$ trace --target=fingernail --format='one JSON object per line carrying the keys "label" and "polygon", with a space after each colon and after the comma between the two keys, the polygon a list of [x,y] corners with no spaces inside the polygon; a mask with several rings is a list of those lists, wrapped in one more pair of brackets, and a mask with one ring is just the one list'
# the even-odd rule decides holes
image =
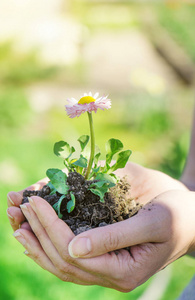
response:
{"label": "fingernail", "polygon": [[76,238],[76,239],[71,241],[68,247],[69,254],[72,258],[76,258],[83,257],[87,255],[91,252],[92,248],[90,239],[88,238]]}
{"label": "fingernail", "polygon": [[27,210],[27,206],[25,204],[21,204],[20,207],[22,210]]}
{"label": "fingernail", "polygon": [[9,214],[9,207],[7,210],[7,216],[9,217],[11,224],[14,224],[14,217]]}
{"label": "fingernail", "polygon": [[29,197],[28,196],[28,200],[30,204],[34,211],[35,208],[35,205],[33,199]]}
{"label": "fingernail", "polygon": [[28,208],[25,204],[21,204],[23,205],[20,205],[20,207],[25,217],[28,219],[30,218],[30,214],[28,210]]}
{"label": "fingernail", "polygon": [[23,235],[21,235],[21,233],[17,231],[13,233],[13,235],[24,247],[26,245],[26,241]]}
{"label": "fingernail", "polygon": [[10,203],[14,206],[15,206],[15,204],[11,198],[10,197],[8,193],[7,196],[7,197]]}

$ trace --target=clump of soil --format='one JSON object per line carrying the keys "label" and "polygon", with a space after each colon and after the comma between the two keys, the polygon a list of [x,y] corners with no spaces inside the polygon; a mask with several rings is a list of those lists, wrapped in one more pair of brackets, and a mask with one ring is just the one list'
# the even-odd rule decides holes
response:
{"label": "clump of soil", "polygon": [[[85,231],[96,227],[100,227],[127,219],[136,214],[141,207],[139,203],[136,204],[135,200],[130,197],[130,186],[125,177],[122,179],[112,188],[105,194],[104,203],[100,202],[100,198],[89,190],[88,189],[90,185],[95,181],[93,180],[85,180],[83,176],[75,171],[68,174],[67,183],[69,187],[68,192],[61,205],[62,220],[71,228],[75,235]],[[50,188],[46,184],[41,190],[35,191],[31,191],[25,190],[23,194],[23,199],[22,203],[28,202],[28,197],[35,195],[42,197],[52,206],[59,200],[62,195],[57,192],[56,194],[50,195]],[[74,210],[70,213],[68,213],[66,208],[67,202],[71,200],[71,192],[75,194],[76,204]]]}

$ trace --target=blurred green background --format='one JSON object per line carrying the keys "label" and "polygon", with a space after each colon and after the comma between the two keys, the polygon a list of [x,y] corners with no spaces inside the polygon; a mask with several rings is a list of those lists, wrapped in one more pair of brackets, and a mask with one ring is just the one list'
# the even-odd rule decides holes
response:
{"label": "blurred green background", "polygon": [[[195,6],[176,1],[154,4],[137,4],[131,1],[83,1],[79,0],[37,1],[8,1],[2,0],[0,6],[0,161],[0,237],[1,245],[0,268],[0,299],[12,300],[65,299],[133,299],[142,299],[154,282],[155,276],[146,283],[129,294],[124,294],[99,287],[84,287],[62,282],[36,265],[23,255],[23,248],[14,240],[6,215],[6,194],[11,190],[18,191],[46,176],[44,171],[50,167],[62,167],[61,162],[53,154],[53,143],[64,138],[74,145],[77,138],[82,134],[88,134],[88,127],[86,116],[71,120],[66,115],[64,107],[67,98],[72,97],[76,98],[89,91],[108,94],[112,101],[112,110],[98,113],[94,119],[97,142],[104,156],[104,144],[111,136],[123,140],[125,148],[132,149],[131,161],[163,171],[176,178],[180,178],[188,151],[194,98],[195,28]],[[194,274],[195,263],[192,258],[183,257],[168,267],[159,287],[165,282],[165,286],[160,297],[154,293],[148,300],[176,299]]]}

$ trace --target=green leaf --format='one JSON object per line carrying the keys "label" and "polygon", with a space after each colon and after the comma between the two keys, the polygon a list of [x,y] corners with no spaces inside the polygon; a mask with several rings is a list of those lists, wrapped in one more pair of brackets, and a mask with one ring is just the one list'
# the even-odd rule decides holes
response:
{"label": "green leaf", "polygon": [[110,175],[102,173],[100,173],[96,176],[95,180],[99,180],[98,181],[91,184],[89,188],[90,191],[96,195],[98,195],[100,197],[100,201],[103,202],[104,202],[104,196],[107,191],[108,193],[109,188],[115,186],[115,182],[116,182],[114,178]]}
{"label": "green leaf", "polygon": [[99,182],[92,183],[89,188],[97,188],[97,189],[102,187],[105,183],[105,181],[97,181]]}
{"label": "green leaf", "polygon": [[58,216],[61,220],[62,216],[62,215],[60,211],[61,206],[62,202],[65,197],[65,195],[62,195],[58,201],[59,202],[56,202],[53,206],[54,209],[58,215]]}
{"label": "green leaf", "polygon": [[79,159],[79,160],[76,161],[71,164],[77,166],[84,168],[87,168],[87,160],[85,157],[84,158],[82,154]]}
{"label": "green leaf", "polygon": [[98,146],[96,146],[96,149],[94,159],[94,168],[98,168],[97,167],[99,160],[100,155],[101,157],[101,152]]}
{"label": "green leaf", "polygon": [[110,175],[113,179],[113,180],[115,183],[116,185],[117,181],[118,183],[120,179],[121,178],[116,175],[117,174],[112,173],[108,175]]}
{"label": "green leaf", "polygon": [[110,164],[110,163],[112,159],[115,154],[123,149],[123,144],[120,140],[112,138],[112,139],[109,140],[106,144],[106,153],[107,151],[106,158],[106,163],[109,164]]}
{"label": "green leaf", "polygon": [[109,174],[115,171],[120,168],[124,168],[129,159],[130,156],[132,152],[131,150],[125,150],[127,151],[123,151],[118,154],[117,160],[115,164],[109,169],[107,173]]}
{"label": "green leaf", "polygon": [[94,194],[100,197],[100,202],[104,202],[104,196],[107,191],[108,190],[100,189],[95,188],[97,189],[90,188],[90,191]]}
{"label": "green leaf", "polygon": [[70,146],[67,142],[63,141],[60,141],[54,144],[54,151],[55,155],[64,159],[68,159],[72,154],[73,153],[75,152],[75,148],[74,147],[70,147]]}
{"label": "green leaf", "polygon": [[52,184],[51,182],[48,182],[47,187],[48,185],[51,191],[50,194],[51,195],[55,194],[57,190],[56,189]]}
{"label": "green leaf", "polygon": [[90,137],[87,135],[82,135],[78,140],[80,144],[81,148],[81,152],[83,152],[83,151],[87,145],[89,141]]}
{"label": "green leaf", "polygon": [[93,173],[96,173],[97,174],[101,168],[100,166],[96,168],[92,168]]}
{"label": "green leaf", "polygon": [[56,169],[48,169],[46,173],[51,182],[51,183],[57,191],[58,192],[61,194],[67,194],[69,188],[67,184],[66,183],[67,176],[62,170]]}
{"label": "green leaf", "polygon": [[99,173],[95,178],[95,180],[103,181],[110,184],[114,184],[113,187],[116,183],[116,181],[111,175],[103,173]]}
{"label": "green leaf", "polygon": [[100,201],[103,202],[104,202],[104,198],[106,191],[107,193],[109,189],[109,185],[108,184],[104,182],[104,184],[103,185],[99,187],[96,185],[95,188],[91,187],[89,189],[91,192],[100,197]]}
{"label": "green leaf", "polygon": [[56,176],[54,175],[62,170],[59,169],[51,168],[47,170],[46,173],[47,177],[52,181],[54,176]]}
{"label": "green leaf", "polygon": [[76,203],[75,198],[75,197],[73,193],[71,191],[70,196],[71,194],[71,199],[67,204],[67,209],[68,213],[70,213],[74,210],[75,206],[75,201]]}
{"label": "green leaf", "polygon": [[108,172],[111,167],[110,166],[106,161],[105,163],[105,165],[102,169],[103,174],[104,173],[108,173]]}

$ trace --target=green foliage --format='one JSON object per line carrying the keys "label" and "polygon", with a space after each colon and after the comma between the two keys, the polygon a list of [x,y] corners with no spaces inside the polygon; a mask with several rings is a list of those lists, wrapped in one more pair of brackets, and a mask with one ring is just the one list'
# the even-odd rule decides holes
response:
{"label": "green foliage", "polygon": [[70,213],[74,210],[76,201],[74,200],[76,200],[74,195],[72,192],[70,193],[71,199],[67,204],[67,209],[68,213]]}
{"label": "green foliage", "polygon": [[64,201],[65,195],[62,195],[60,198],[53,206],[54,209],[58,215],[59,218],[62,218],[62,215],[60,211],[61,206],[63,199]]}
{"label": "green foliage", "polygon": [[[107,152],[106,157],[106,161],[104,169],[103,167],[103,172],[110,174],[114,172],[118,169],[120,168],[124,168],[132,152],[131,150],[121,151],[123,149],[123,145],[121,141],[117,139],[113,139],[112,137],[106,144],[106,150]],[[111,161],[113,157],[116,153],[118,153],[116,162],[111,168],[110,165]],[[119,152],[120,151],[122,152]]]}
{"label": "green foliage", "polygon": [[104,197],[106,192],[108,192],[109,188],[114,187],[116,183],[116,179],[110,175],[103,173],[98,173],[96,177],[94,179],[98,181],[90,185],[89,190],[96,195],[98,195],[100,197],[100,201],[103,202],[104,202]]}
{"label": "green foliage", "polygon": [[95,170],[96,169],[97,169],[100,156],[101,156],[101,151],[97,145],[95,151],[94,163],[94,167],[95,172],[99,172]]}
{"label": "green foliage", "polygon": [[132,152],[131,150],[125,150],[127,151],[122,151],[118,154],[116,162],[108,171],[108,174],[110,174],[114,172],[118,169],[120,168],[124,168],[129,159],[130,156]]}
{"label": "green foliage", "polygon": [[172,142],[171,147],[167,149],[166,155],[164,156],[163,160],[159,166],[158,167],[159,169],[174,178],[175,178],[179,179],[181,175],[185,165],[188,149],[189,140],[189,136],[187,135],[183,135],[180,139],[176,139]]}
{"label": "green foliage", "polygon": [[1,133],[4,133],[1,131],[20,129],[28,120],[29,113],[30,109],[25,94],[21,89],[13,87],[9,87],[9,89],[4,89],[6,88],[1,89],[0,94],[0,123]]}
{"label": "green foliage", "polygon": [[12,42],[7,42],[3,44],[0,44],[0,67],[1,71],[0,76],[0,81],[5,84],[25,84],[31,82],[35,80],[39,80],[52,77],[53,75],[57,73],[57,68],[52,66],[48,67],[44,66],[39,60],[36,52],[33,52],[25,54],[19,54],[14,50],[14,46]]}
{"label": "green foliage", "polygon": [[62,141],[58,141],[60,142],[55,143],[54,148],[54,154],[57,156],[61,157],[63,159],[68,161],[71,156],[75,151],[75,148],[74,147],[70,147],[70,145],[66,142]]}
{"label": "green foliage", "polygon": [[172,118],[169,113],[169,112],[166,111],[166,109],[162,109],[154,110],[150,109],[152,110],[146,112],[143,116],[142,121],[141,119],[138,125],[137,123],[137,127],[136,129],[140,131],[144,134],[144,133],[148,135],[149,136],[155,136],[159,134],[162,134],[169,130],[172,126],[173,120],[172,122]]}
{"label": "green foliage", "polygon": [[167,6],[162,5],[157,9],[157,13],[159,20],[159,21],[167,30],[170,34],[186,51],[191,57],[195,62],[195,37],[194,33],[195,21],[194,14],[195,16],[195,8],[193,5],[189,5],[185,4],[187,5],[182,5],[182,9],[171,9]]}
{"label": "green foliage", "polygon": [[106,159],[106,163],[109,164],[110,164],[112,159],[114,155],[123,149],[123,145],[121,141],[117,139],[113,139],[113,138],[109,140],[106,144],[106,152],[107,150]]}
{"label": "green foliage", "polygon": [[90,137],[87,135],[82,135],[78,140],[80,144],[81,148],[81,152],[83,152],[89,141]]}
{"label": "green foliage", "polygon": [[[98,164],[101,153],[98,147],[96,147],[96,152],[94,160],[94,168],[92,168],[89,178],[92,179],[92,178],[98,181],[89,187],[92,192],[100,197],[100,201],[103,202],[105,193],[112,187],[116,184],[116,176],[112,173],[120,168],[124,168],[132,152],[131,150],[121,151],[123,149],[123,145],[121,141],[117,139],[111,138],[106,144],[106,152],[107,150],[106,158],[106,162],[104,167],[98,167]],[[64,158],[64,163],[68,170],[76,171],[83,175],[85,174],[88,160],[81,154],[79,159],[69,160],[73,152],[76,150],[66,142],[61,141],[54,144],[54,153],[59,157]],[[60,176],[58,171],[56,176],[56,169],[52,169],[52,175],[49,170],[49,178],[52,178],[51,182],[59,193],[61,182],[59,181],[59,185],[56,184],[57,175]],[[90,138],[86,135],[82,135],[78,140],[80,144],[81,148],[81,152],[83,152],[88,143]],[[115,163],[110,168],[110,164],[114,155],[118,153],[118,155]],[[68,210],[71,211],[70,207],[74,207],[75,203],[72,199],[71,202],[68,206]],[[53,180],[53,175],[55,177]],[[59,179],[62,181],[60,177]],[[74,203],[74,205],[70,204]]]}
{"label": "green foliage", "polygon": [[[121,141],[117,139],[111,138],[106,144],[106,149],[107,150],[105,167],[98,166],[99,160],[101,154],[100,149],[96,146],[96,152],[94,160],[94,166],[91,171],[89,178],[94,179],[98,182],[93,183],[89,188],[91,192],[100,197],[100,201],[103,202],[105,193],[112,187],[117,183],[117,179],[113,172],[120,168],[124,168],[131,154],[131,150],[121,151],[123,149],[123,145]],[[66,141],[60,141],[54,144],[54,154],[57,156],[62,158],[66,167],[68,171],[76,171],[84,176],[88,165],[88,158],[81,154],[79,159],[70,159],[72,155],[75,151],[75,148],[70,146]],[[51,194],[53,194],[57,191],[58,193],[66,195],[68,192],[68,186],[66,182],[67,178],[65,173],[58,169],[49,169],[46,173],[50,180],[49,185],[51,190]],[[78,140],[80,144],[81,150],[82,154],[88,144],[90,138],[86,135],[82,135]],[[75,205],[75,197],[71,192],[71,200],[67,204],[67,209],[69,213],[74,209]],[[110,166],[113,156],[118,153],[116,161],[112,166]],[[61,201],[59,204],[55,204],[55,208],[59,216]]]}
{"label": "green foliage", "polygon": [[[58,169],[48,169],[46,173],[47,177],[49,178],[51,183],[55,189],[58,193],[66,195],[68,191],[68,185],[66,184],[67,176],[65,173]],[[52,192],[53,194],[53,191]]]}
{"label": "green foliage", "polygon": [[82,170],[86,168],[87,168],[87,158],[86,158],[82,155],[80,155],[80,158],[72,163],[73,166],[77,166],[81,168]]}

